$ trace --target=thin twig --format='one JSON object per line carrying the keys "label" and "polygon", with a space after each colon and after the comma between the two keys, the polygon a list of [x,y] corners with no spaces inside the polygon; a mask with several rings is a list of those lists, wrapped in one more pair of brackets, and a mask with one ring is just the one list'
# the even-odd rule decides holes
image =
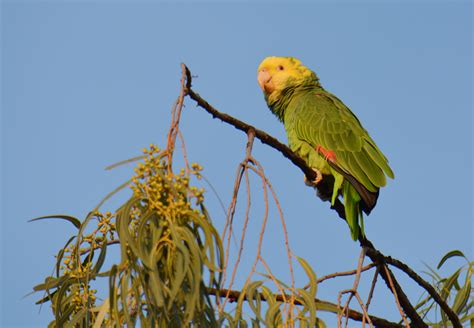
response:
{"label": "thin twig", "polygon": [[[275,277],[272,272],[270,268],[264,259],[260,256],[259,257],[259,261],[261,262],[268,274],[271,279],[280,291],[280,294],[284,300],[285,306],[290,303],[290,309],[287,311],[282,311],[286,314],[290,314],[287,316],[291,318],[291,316],[293,307],[295,304],[296,299],[294,293],[292,293],[288,295],[284,293],[284,289],[279,282]],[[285,323],[289,320],[284,320]],[[290,298],[288,301],[288,297]]]}
{"label": "thin twig", "polygon": [[243,174],[246,169],[239,164],[234,184],[232,199],[227,212],[227,215],[221,238],[222,241],[224,241],[227,234],[227,241],[224,260],[223,271],[222,285],[225,285],[226,279],[227,268],[229,256],[230,246],[230,242],[233,230],[232,228],[232,224],[235,213],[238,193],[240,189],[240,185]]}
{"label": "thin twig", "polygon": [[369,315],[368,316],[368,311],[363,302],[358,292],[356,291],[354,294],[359,304],[359,305],[363,311],[364,316],[363,319],[364,323],[366,318],[370,327],[374,327]]}
{"label": "thin twig", "polygon": [[379,267],[377,267],[375,272],[374,275],[371,286],[367,300],[366,304],[366,308],[368,309],[370,305],[370,303],[372,299],[374,291],[376,285],[377,279],[379,272]]}
{"label": "thin twig", "polygon": [[269,180],[265,175],[263,167],[259,162],[254,159],[254,163],[258,168],[258,173],[267,185],[271,193],[278,210],[281,224],[282,226],[285,242],[285,246],[287,254],[288,265],[290,272],[291,282],[291,286],[293,290],[295,287],[295,282],[293,265],[292,258],[292,252],[289,243],[289,237],[285,220],[284,219],[283,211],[280,204],[275,191],[272,185]]}
{"label": "thin twig", "polygon": [[172,120],[170,129],[168,135],[167,141],[168,159],[168,170],[170,173],[172,164],[172,159],[174,152],[176,137],[178,133],[179,129],[179,123],[184,102],[184,98],[187,94],[186,81],[187,83],[187,69],[185,65],[181,64],[182,71],[180,92],[172,112]]}
{"label": "thin twig", "polygon": [[[259,239],[257,249],[257,254],[251,269],[246,280],[244,289],[248,284],[252,275],[254,274],[260,257],[263,243],[263,239],[268,218],[269,214],[269,208],[268,195],[267,186],[263,178],[262,179],[262,186],[265,206],[264,207],[264,212],[263,219],[259,235]],[[253,172],[258,172],[255,168]],[[249,166],[249,168],[254,168],[251,166]]]}
{"label": "thin twig", "polygon": [[[91,248],[87,248],[83,250],[79,253],[81,256],[86,254],[92,251],[93,250],[100,249],[102,245],[103,244],[97,244],[98,247]],[[107,243],[107,246],[117,244],[118,244],[121,242],[117,239],[113,240],[109,240]]]}
{"label": "thin twig", "polygon": [[[229,284],[229,288],[232,288],[236,275],[238,267],[240,262],[244,247],[245,238],[249,220],[250,202],[250,186],[249,182],[248,171],[245,171],[245,177],[247,189],[247,206],[244,223],[242,230],[240,241],[240,244],[238,252],[236,261],[235,261],[234,265]],[[224,304],[225,306],[225,301]]]}
{"label": "thin twig", "polygon": [[365,307],[358,294],[358,288],[362,271],[363,261],[365,257],[366,250],[364,246],[361,251],[359,259],[355,277],[352,289],[348,290],[340,291],[338,299],[338,307],[340,307],[340,301],[342,294],[348,293],[350,294],[343,309],[339,312],[338,317],[338,327],[340,327],[342,316],[346,312],[346,318],[345,327],[347,327],[349,318],[347,314],[352,297],[355,296],[358,301],[360,306],[363,311],[364,315],[367,319],[370,326],[373,327],[372,323],[368,315]]}
{"label": "thin twig", "polygon": [[[249,131],[247,144],[246,149],[246,156],[244,160],[241,164],[242,168],[241,174],[245,174],[245,177],[247,189],[247,205],[244,224],[242,230],[240,241],[240,245],[236,261],[235,261],[229,284],[229,289],[231,289],[233,285],[237,271],[241,258],[244,246],[245,237],[249,219],[249,214],[251,205],[250,188],[249,178],[247,168],[247,164],[251,159],[251,153],[253,145],[254,138],[254,134],[250,131]],[[226,250],[226,257],[228,260],[228,254],[230,247],[230,243],[228,242]],[[232,201],[235,207],[236,194]],[[223,303],[222,307],[224,307],[226,303],[228,298],[227,297]],[[230,241],[231,232],[228,236]],[[231,229],[232,222],[229,223]]]}
{"label": "thin twig", "polygon": [[185,143],[184,138],[180,130],[178,130],[178,135],[180,140],[182,153],[183,153],[183,157],[185,164],[185,172],[188,176],[190,173],[190,168],[187,154],[186,147]]}
{"label": "thin twig", "polygon": [[385,265],[383,268],[388,276],[390,285],[391,288],[396,301],[397,307],[401,315],[406,328],[410,328],[410,324],[409,324],[401,306],[399,300],[397,296],[397,293],[394,287],[393,282],[391,278],[391,274],[388,271],[388,269]]}
{"label": "thin twig", "polygon": [[[318,279],[317,282],[318,284],[323,282],[326,280],[338,277],[344,276],[348,276],[353,275],[357,273],[357,269],[355,269],[353,270],[341,272],[334,272],[336,273],[329,274]],[[364,272],[376,266],[376,264],[375,263],[371,263],[361,268],[361,272]]]}
{"label": "thin twig", "polygon": [[[378,274],[379,276],[379,266],[377,266],[374,275],[369,293],[366,304],[365,306],[367,311],[368,311],[372,297],[373,297],[374,290],[376,285]],[[362,324],[363,328],[365,327],[365,317],[362,322]]]}

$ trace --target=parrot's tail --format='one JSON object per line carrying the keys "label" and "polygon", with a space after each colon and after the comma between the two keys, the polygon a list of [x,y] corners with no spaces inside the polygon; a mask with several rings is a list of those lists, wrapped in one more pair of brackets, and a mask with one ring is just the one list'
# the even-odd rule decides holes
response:
{"label": "parrot's tail", "polygon": [[363,217],[361,205],[361,197],[358,192],[353,186],[352,184],[345,180],[342,187],[342,195],[344,199],[344,204],[346,220],[349,226],[351,233],[352,238],[355,242],[359,237],[360,234],[363,238],[365,235],[364,230]]}
{"label": "parrot's tail", "polygon": [[337,172],[341,174],[353,187],[358,194],[360,195],[359,200],[363,200],[360,203],[360,209],[368,215],[369,215],[371,211],[376,205],[379,194],[379,189],[375,192],[370,191],[361,183],[353,176],[346,172],[334,163],[332,162],[328,162],[331,167]]}

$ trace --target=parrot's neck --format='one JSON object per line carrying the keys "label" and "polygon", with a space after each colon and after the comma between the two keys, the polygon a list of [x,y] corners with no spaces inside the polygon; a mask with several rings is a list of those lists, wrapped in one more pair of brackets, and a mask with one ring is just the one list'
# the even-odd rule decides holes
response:
{"label": "parrot's neck", "polygon": [[279,91],[274,92],[270,95],[265,97],[268,106],[271,111],[277,116],[280,121],[284,123],[285,110],[296,95],[303,93],[314,91],[322,88],[319,81],[309,80],[296,86],[290,86],[283,89]]}

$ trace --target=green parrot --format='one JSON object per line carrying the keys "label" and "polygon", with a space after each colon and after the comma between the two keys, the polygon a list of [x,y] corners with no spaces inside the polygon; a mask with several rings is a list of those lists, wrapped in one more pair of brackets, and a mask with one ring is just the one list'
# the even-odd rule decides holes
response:
{"label": "green parrot", "polygon": [[330,199],[332,206],[340,195],[343,199],[345,216],[354,241],[360,236],[364,237],[363,220],[362,212],[369,214],[376,204],[380,187],[386,186],[386,177],[395,178],[386,158],[357,118],[343,102],[322,87],[316,74],[305,66],[297,59],[289,57],[268,57],[258,66],[258,82],[263,92],[268,107],[285,126],[290,148],[307,162],[316,173],[316,179],[312,183],[317,186],[323,179],[331,179],[333,183]]}

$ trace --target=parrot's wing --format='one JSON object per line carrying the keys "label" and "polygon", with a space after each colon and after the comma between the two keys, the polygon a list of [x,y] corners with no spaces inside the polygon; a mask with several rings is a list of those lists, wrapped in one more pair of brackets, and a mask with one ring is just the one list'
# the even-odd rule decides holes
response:
{"label": "parrot's wing", "polygon": [[393,178],[393,173],[389,166],[386,158],[380,151],[356,117],[337,97],[324,91],[309,93],[305,96],[300,98],[295,105],[293,117],[296,137],[308,143],[323,156],[327,158],[328,162],[348,179],[364,198],[363,191],[354,184],[354,179],[368,191],[372,193],[377,193],[379,188],[386,184],[386,175]]}

